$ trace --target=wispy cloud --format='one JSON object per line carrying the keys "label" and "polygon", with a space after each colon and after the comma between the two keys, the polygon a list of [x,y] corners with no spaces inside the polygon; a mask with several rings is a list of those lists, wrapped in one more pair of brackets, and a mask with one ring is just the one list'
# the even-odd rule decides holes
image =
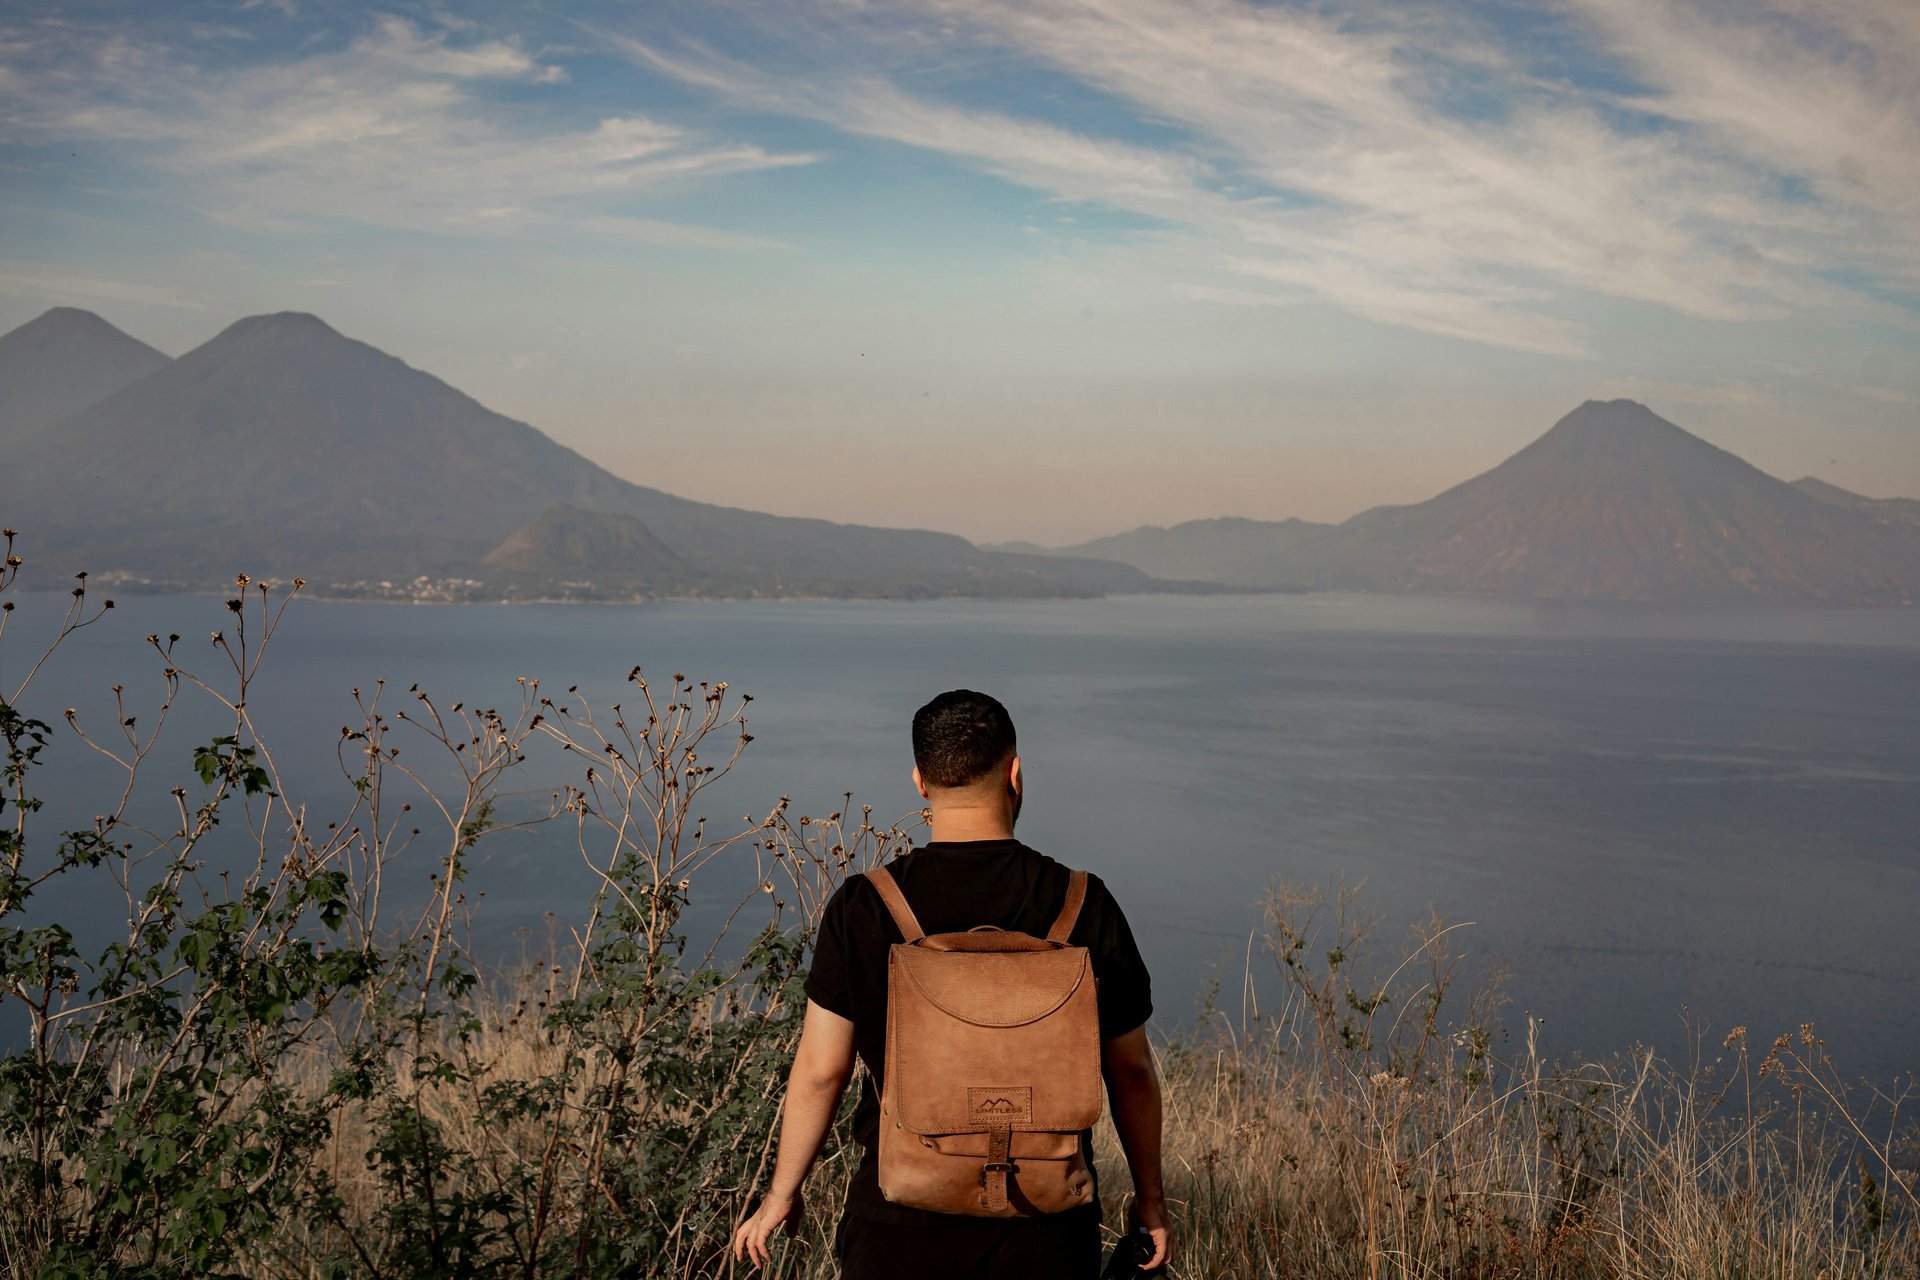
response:
{"label": "wispy cloud", "polygon": [[711,138],[645,115],[611,114],[587,128],[528,125],[529,113],[495,99],[496,89],[536,92],[567,80],[565,68],[506,40],[472,40],[451,29],[384,16],[344,48],[223,70],[203,64],[193,50],[124,33],[108,36],[56,26],[38,28],[0,50],[0,65],[8,70],[10,131],[28,137],[87,138],[142,147],[140,161],[155,172],[195,175],[201,207],[222,221],[264,230],[299,230],[328,219],[421,230],[485,233],[541,222],[558,213],[618,214],[623,199],[729,174],[810,163],[813,156]]}
{"label": "wispy cloud", "polygon": [[1844,224],[1856,258],[1909,281],[1920,279],[1920,7],[1907,0],[1774,0],[1724,10],[1666,0],[1572,0],[1574,7],[1649,86],[1633,105],[1688,127],[1707,141],[1770,173],[1789,176],[1806,184],[1808,196]]}
{"label": "wispy cloud", "polygon": [[[1080,229],[1073,245],[1125,256],[1188,303],[1273,307],[1331,305],[1376,322],[1513,350],[1577,357],[1608,349],[1604,325],[1650,308],[1707,325],[1839,316],[1917,322],[1893,300],[1920,291],[1920,7],[1909,0],[1557,0],[1517,22],[1499,6],[1380,7],[1347,0],[1299,4],[1228,0],[859,0],[720,0],[683,10],[596,8],[582,22],[523,13],[525,37],[441,13],[411,19],[328,6],[330,27],[297,5],[277,41],[258,38],[268,12],[194,25],[49,16],[0,27],[0,137],[13,142],[94,141],[163,196],[235,227],[293,234],[338,221],[482,237],[538,227],[681,249],[752,252],[794,242],[775,200],[715,228],[691,225],[655,199],[732,175],[810,165],[823,156],[777,117],[918,149],[1062,202],[1134,215]],[[702,118],[658,105],[663,76],[712,100]],[[645,72],[612,86],[594,60],[610,52]]]}
{"label": "wispy cloud", "polygon": [[[684,43],[608,35],[608,43],[640,64],[740,100],[954,156],[1006,179],[1069,200],[1098,202],[1184,228],[1213,253],[1208,276],[1191,280],[1185,296],[1239,300],[1231,276],[1286,288],[1261,299],[1317,298],[1378,321],[1510,348],[1574,354],[1589,341],[1564,304],[1597,295],[1711,321],[1767,320],[1852,299],[1818,272],[1859,261],[1911,271],[1919,255],[1909,234],[1858,247],[1863,219],[1891,220],[1920,201],[1920,115],[1914,108],[1913,29],[1898,0],[1852,5],[1801,0],[1786,18],[1708,20],[1676,0],[1569,0],[1652,85],[1650,92],[1622,98],[1529,70],[1527,51],[1455,14],[1451,25],[1368,9],[1344,13],[1215,0],[918,0],[911,24],[852,4],[836,7],[821,42],[852,50],[861,75],[790,75]],[[1119,123],[1103,137],[1045,119],[1045,109],[979,111],[918,88],[932,30],[945,50],[993,50],[1107,98]],[[1796,46],[1778,24],[1790,20],[1831,38]],[[1862,75],[1861,40],[1884,47]],[[1864,149],[1886,164],[1834,162]],[[1815,183],[1811,199],[1790,189],[1794,177]]]}

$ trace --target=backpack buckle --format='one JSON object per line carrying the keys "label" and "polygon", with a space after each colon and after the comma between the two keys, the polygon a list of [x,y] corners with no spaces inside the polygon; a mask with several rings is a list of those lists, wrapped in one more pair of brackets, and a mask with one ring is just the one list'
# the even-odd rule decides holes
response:
{"label": "backpack buckle", "polygon": [[1016,1164],[1010,1161],[988,1161],[982,1167],[980,1175],[980,1185],[986,1186],[989,1174],[996,1172],[1011,1175],[1017,1172]]}

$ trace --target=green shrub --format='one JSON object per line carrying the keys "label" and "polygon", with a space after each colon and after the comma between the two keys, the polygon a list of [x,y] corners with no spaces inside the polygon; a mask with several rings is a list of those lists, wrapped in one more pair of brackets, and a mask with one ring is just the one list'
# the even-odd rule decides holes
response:
{"label": "green shrub", "polygon": [[[785,798],[729,836],[714,837],[697,808],[747,747],[746,696],[679,677],[659,692],[637,667],[626,678],[632,705],[598,712],[576,689],[557,702],[526,679],[510,712],[439,704],[416,685],[398,709],[383,683],[355,695],[360,721],[340,734],[350,791],[333,821],[294,797],[246,703],[292,594],[242,579],[211,642],[219,680],[188,669],[177,637],[147,637],[162,672],[160,705],[136,717],[116,687],[117,722],[103,736],[70,711],[64,730],[124,773],[115,806],[86,830],[43,833],[35,784],[55,727],[27,712],[33,675],[1,693],[0,1002],[25,1010],[27,1033],[0,1061],[0,1261],[9,1275],[605,1276],[709,1269],[768,1165],[779,1090],[804,1008],[802,959],[820,907],[845,875],[903,844],[902,830],[875,826],[868,810],[792,820]],[[514,828],[563,825],[601,886],[537,971],[488,977],[467,944],[466,870],[477,846]],[[210,699],[231,727],[187,755],[186,781],[168,791],[178,823],[156,828],[141,806],[166,758],[160,734],[178,699]],[[682,925],[692,889],[720,859],[752,865],[757,888],[728,917],[754,935],[732,955],[725,934],[693,940]],[[80,881],[66,901],[125,901],[125,933],[92,950],[35,906],[53,880]],[[540,748],[574,760],[576,778],[515,823],[499,820],[511,774]],[[71,635],[104,619],[81,583],[36,674]],[[406,909],[396,886],[425,882],[425,899]],[[241,848],[248,865],[222,873]]]}

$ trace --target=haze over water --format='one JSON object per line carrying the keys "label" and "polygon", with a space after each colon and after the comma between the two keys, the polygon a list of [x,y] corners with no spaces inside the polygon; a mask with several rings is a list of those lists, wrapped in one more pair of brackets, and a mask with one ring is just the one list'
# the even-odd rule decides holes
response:
{"label": "haze over water", "polygon": [[[424,684],[442,703],[515,704],[518,675],[538,675],[552,694],[575,682],[605,705],[636,662],[659,683],[676,670],[753,694],[751,749],[708,810],[719,830],[787,793],[800,813],[825,814],[850,789],[884,820],[913,811],[906,723],[920,701],[949,686],[983,687],[1006,700],[1019,725],[1029,784],[1020,835],[1035,847],[1104,876],[1120,896],[1155,975],[1159,1022],[1178,1028],[1211,977],[1233,1010],[1265,887],[1362,884],[1362,904],[1383,917],[1371,955],[1387,960],[1426,912],[1474,924],[1451,935],[1475,970],[1510,967],[1508,1024],[1518,1040],[1531,1011],[1552,1054],[1602,1054],[1642,1041],[1684,1059],[1691,1009],[1710,1048],[1736,1023],[1762,1042],[1811,1020],[1845,1071],[1885,1079],[1920,1065],[1920,948],[1911,925],[1920,896],[1920,621],[1914,611],[1794,611],[1526,604],[1332,595],[1038,602],[684,603],[598,608],[524,606],[447,609],[297,602],[253,701],[285,768],[322,788],[354,686]],[[123,600],[106,625],[81,634],[41,687],[41,704],[100,716],[107,685],[149,686],[145,632],[203,636],[224,617],[216,600],[153,596]],[[499,839],[475,868],[482,942],[509,951],[516,930],[576,917],[591,886],[565,831]],[[166,764],[183,766],[198,723],[187,716]],[[519,785],[537,790],[563,775],[536,760]],[[53,802],[85,807],[78,790]]]}

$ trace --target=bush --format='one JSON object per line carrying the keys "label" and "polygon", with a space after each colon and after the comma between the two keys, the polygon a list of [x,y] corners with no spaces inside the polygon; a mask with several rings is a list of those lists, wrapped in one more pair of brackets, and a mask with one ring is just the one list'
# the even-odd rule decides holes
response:
{"label": "bush", "polygon": [[[558,702],[525,679],[510,710],[442,706],[416,685],[397,709],[383,684],[356,696],[360,722],[341,731],[345,807],[329,822],[293,795],[246,701],[292,594],[241,578],[212,642],[219,678],[188,669],[177,637],[149,636],[164,690],[152,714],[121,713],[104,734],[68,712],[64,731],[121,771],[116,804],[84,830],[42,833],[34,784],[55,727],[26,711],[33,677],[66,640],[110,611],[76,586],[54,641],[21,684],[1,692],[0,1001],[26,1011],[26,1034],[0,1061],[0,1263],[14,1276],[269,1275],[454,1277],[679,1274],[708,1271],[769,1164],[778,1090],[804,1008],[802,957],[817,912],[841,880],[907,840],[863,811],[792,820],[786,800],[720,838],[695,811],[748,745],[745,695],[679,677],[660,690],[636,667],[628,675],[629,702],[598,711],[575,689]],[[560,823],[592,866],[600,889],[537,970],[485,975],[466,941],[471,907],[462,885],[476,845],[514,827]],[[155,827],[142,811],[169,714],[185,696],[212,700],[229,729],[191,752],[185,781],[169,791],[177,822]],[[754,935],[732,956],[724,933],[695,942],[682,926],[693,885],[720,860],[752,863],[756,888],[728,918]],[[67,901],[125,901],[126,931],[94,949],[35,907],[52,881],[79,882]],[[541,746],[576,760],[575,777],[519,821],[499,819],[512,772]],[[395,886],[426,873],[424,902],[395,904]],[[245,847],[239,874],[218,871]]]}

